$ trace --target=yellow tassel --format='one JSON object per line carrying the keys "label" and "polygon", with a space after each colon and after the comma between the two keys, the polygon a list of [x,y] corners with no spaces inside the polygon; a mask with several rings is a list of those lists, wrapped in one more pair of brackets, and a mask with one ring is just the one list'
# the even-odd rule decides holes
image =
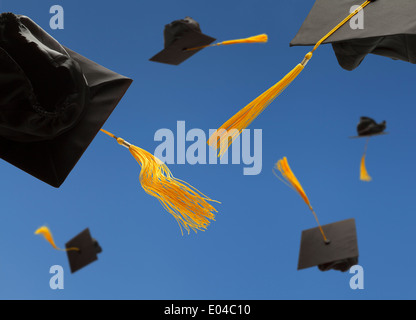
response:
{"label": "yellow tassel", "polygon": [[43,236],[45,239],[47,241],[52,245],[54,249],[62,251],[80,251],[80,249],[79,248],[75,248],[61,249],[58,247],[57,247],[55,243],[51,232],[48,227],[44,226],[42,226],[35,231],[35,235],[43,235]]}
{"label": "yellow tassel", "polygon": [[[275,169],[279,170],[283,177],[289,184],[302,198],[308,206],[310,208],[312,208],[309,200],[301,185],[291,169],[289,165],[286,157],[284,157],[284,158],[278,161],[275,165]],[[276,177],[280,178],[279,176]]]}
{"label": "yellow tassel", "polygon": [[221,203],[209,198],[187,183],[174,177],[168,167],[152,154],[117,137],[105,130],[101,129],[102,132],[116,139],[119,144],[126,147],[141,166],[140,181],[143,188],[150,195],[157,198],[166,210],[174,216],[178,223],[183,234],[182,226],[190,233],[190,229],[195,231],[199,230],[204,231],[208,226],[211,220],[215,221],[215,216],[213,212],[218,212],[208,201]]}
{"label": "yellow tassel", "polygon": [[229,45],[243,43],[265,43],[268,41],[268,37],[267,34],[261,34],[259,35],[253,36],[248,38],[231,40],[221,42],[215,45]]}
{"label": "yellow tassel", "polygon": [[203,48],[217,46],[225,45],[229,45],[243,43],[265,43],[269,40],[267,34],[261,34],[259,35],[253,36],[248,38],[231,40],[221,42],[204,46],[202,46],[191,48],[185,49],[188,51],[203,49]]}
{"label": "yellow tassel", "polygon": [[280,172],[282,176],[285,180],[281,179],[276,173],[273,169],[273,172],[277,177],[294,190],[301,196],[304,201],[308,206],[314,216],[319,228],[325,242],[329,242],[325,235],[325,234],[320,224],[317,216],[314,210],[311,205],[309,200],[301,185],[291,169],[289,165],[286,156],[284,158],[278,161],[275,165],[274,169],[276,169]]}
{"label": "yellow tassel", "polygon": [[368,182],[370,182],[372,179],[370,175],[368,173],[365,165],[365,161],[366,155],[364,154],[361,160],[360,171],[360,180]]}
{"label": "yellow tassel", "polygon": [[[219,153],[219,158],[223,155],[234,140],[241,133],[243,129],[247,128],[256,117],[291,83],[299,74],[310,59],[311,59],[312,55],[319,46],[360,11],[373,1],[367,0],[338,24],[319,41],[316,44],[312,51],[308,53],[302,63],[297,66],[284,78],[241,110],[221,126],[219,130],[208,140],[208,144],[213,147],[217,145],[217,151],[219,146],[221,146]],[[217,142],[217,137],[222,137],[224,136],[223,132],[219,133],[220,129],[230,130],[232,134],[225,134],[233,137],[230,143],[228,138],[223,141]]]}
{"label": "yellow tassel", "polygon": [[[211,147],[216,147],[219,152],[219,157],[221,157],[236,138],[241,134],[242,130],[248,127],[264,110],[270,104],[278,97],[302,71],[307,62],[311,59],[312,54],[308,54],[303,62],[299,64],[281,80],[241,110],[226,122],[209,138],[208,143]],[[231,136],[231,140],[227,138]]]}
{"label": "yellow tassel", "polygon": [[370,138],[367,138],[366,141],[363,155],[361,160],[360,169],[360,180],[368,182],[372,180],[371,176],[368,173],[366,168],[365,161],[367,151]]}

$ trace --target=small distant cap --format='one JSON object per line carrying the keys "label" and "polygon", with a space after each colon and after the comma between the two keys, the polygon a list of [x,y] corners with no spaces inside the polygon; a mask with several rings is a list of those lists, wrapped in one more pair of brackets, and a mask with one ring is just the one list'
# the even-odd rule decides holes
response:
{"label": "small distant cap", "polygon": [[359,255],[356,230],[355,219],[350,219],[326,225],[322,227],[326,236],[329,240],[329,243],[325,243],[319,228],[315,228],[302,231],[301,243],[298,266],[298,270],[300,270],[316,266],[322,271],[336,270],[344,272],[348,271],[351,267],[358,264],[358,257]]}
{"label": "small distant cap", "polygon": [[73,248],[78,248],[80,251],[67,251],[67,253],[71,271],[72,274],[95,261],[98,260],[97,254],[102,252],[101,248],[97,241],[91,237],[90,230],[87,228],[71,240],[65,244],[66,249]]}
{"label": "small distant cap", "polygon": [[359,124],[357,126],[357,132],[360,138],[361,137],[366,137],[376,135],[385,134],[384,131],[386,128],[386,121],[380,122],[382,123],[377,123],[374,119],[367,117],[361,117],[360,120]]}
{"label": "small distant cap", "polygon": [[199,49],[187,51],[186,49],[194,48],[208,45],[215,41],[216,39],[202,33],[198,23],[190,17],[186,17],[185,19],[173,21],[173,22],[165,26],[164,35],[165,48],[160,52],[151,58],[150,61],[158,62],[167,64],[176,65],[180,64],[201,50]]}

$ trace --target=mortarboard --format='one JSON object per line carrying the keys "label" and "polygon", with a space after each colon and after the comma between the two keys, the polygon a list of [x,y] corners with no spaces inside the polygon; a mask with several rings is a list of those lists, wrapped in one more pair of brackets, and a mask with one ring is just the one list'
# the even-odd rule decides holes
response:
{"label": "mortarboard", "polygon": [[372,180],[371,176],[368,174],[365,163],[366,155],[369,141],[370,137],[374,136],[388,134],[384,131],[386,128],[386,120],[380,123],[376,123],[376,121],[371,118],[367,117],[361,117],[359,122],[357,126],[357,132],[358,136],[352,137],[350,138],[367,138],[366,141],[363,155],[361,159],[360,166],[360,180],[368,182]]}
{"label": "mortarboard", "polygon": [[322,271],[336,270],[344,272],[348,271],[351,267],[358,264],[358,255],[359,257],[355,220],[351,219],[321,226],[329,240],[327,243],[323,240],[319,228],[308,229],[302,232],[301,242],[298,265],[298,270],[304,269],[316,266]]}
{"label": "mortarboard", "polygon": [[64,181],[121,99],[130,85],[132,80],[107,69],[61,45],[28,17],[11,13],[2,13],[0,19],[0,157],[18,168],[55,187],[59,187]]}
{"label": "mortarboard", "polygon": [[[299,255],[298,270],[318,266],[319,270],[323,271],[336,270],[345,272],[358,263],[358,248],[355,223],[355,219],[351,219],[321,226],[317,216],[309,200],[300,183],[292,171],[286,157],[278,161],[273,169],[273,173],[283,182],[299,194],[308,206],[318,224],[317,228],[302,231],[301,243]],[[278,174],[280,172],[282,179]]]}
{"label": "mortarboard", "polygon": [[164,50],[163,50],[150,59],[150,61],[158,62],[175,65],[178,65],[186,60],[202,49],[192,50],[185,50],[188,48],[203,46],[208,45],[215,41],[216,39],[202,33],[198,22],[188,16],[185,19],[177,20],[165,26],[164,33]]}
{"label": "mortarboard", "polygon": [[[41,180],[55,187],[59,187],[63,182],[98,132],[110,133],[101,128],[130,85],[132,80],[111,71],[64,47],[27,17],[10,13],[0,14],[0,157]],[[122,145],[127,147],[142,167],[140,182],[145,191],[159,200],[165,209],[173,215],[180,226],[188,230],[205,230],[211,220],[214,220],[213,207],[207,202],[212,200],[184,181],[174,178],[167,166],[148,152],[110,134],[114,138]]]}
{"label": "mortarboard", "polygon": [[209,46],[226,45],[240,43],[267,42],[267,35],[264,34],[244,39],[231,40],[218,43],[211,45],[216,39],[202,33],[199,23],[190,17],[184,18],[186,19],[176,20],[165,26],[164,33],[164,49],[149,60],[152,61],[174,65],[178,65],[180,64],[204,48]]}
{"label": "mortarboard", "polygon": [[[347,23],[323,43],[331,43],[339,63],[345,70],[352,70],[358,67],[368,54],[374,54],[408,62],[416,63],[416,26],[414,19],[416,12],[416,2],[405,0],[376,0],[369,9],[364,9],[362,19],[364,24],[359,28],[353,28]],[[292,41],[290,46],[309,45],[315,45],[324,34],[331,29],[334,25],[348,14],[353,6],[359,4],[356,0],[317,0],[298,33]]]}
{"label": "mortarboard", "polygon": [[67,250],[67,254],[71,270],[71,274],[79,270],[93,262],[98,260],[97,254],[101,253],[102,249],[98,243],[95,239],[91,237],[90,230],[87,228],[75,237],[68,242],[67,242],[65,246],[67,249],[72,248],[79,248],[79,251],[73,250]]}
{"label": "mortarboard", "polygon": [[357,126],[357,131],[358,137],[368,137],[381,134],[387,134],[383,132],[386,128],[386,121],[384,121],[378,124],[376,121],[371,118],[367,117],[360,117],[360,120]]}
{"label": "mortarboard", "polygon": [[97,254],[101,253],[102,249],[99,244],[95,239],[91,237],[90,231],[88,228],[83,231],[65,244],[65,249],[61,249],[57,247],[55,243],[51,232],[47,226],[43,226],[38,229],[35,232],[36,235],[43,235],[44,237],[56,250],[65,251],[67,252],[68,259],[71,271],[72,274],[97,260],[98,260]]}

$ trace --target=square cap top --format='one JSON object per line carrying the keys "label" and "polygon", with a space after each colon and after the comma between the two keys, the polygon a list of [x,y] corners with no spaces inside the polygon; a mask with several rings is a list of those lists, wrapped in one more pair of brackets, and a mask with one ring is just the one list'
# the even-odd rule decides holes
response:
{"label": "square cap top", "polygon": [[301,245],[299,255],[298,270],[318,266],[321,271],[328,271],[332,269],[345,272],[358,263],[358,255],[359,257],[355,219],[350,219],[322,226],[324,232],[330,243],[326,244],[318,227],[302,231]]}
{"label": "square cap top", "polygon": [[97,254],[103,252],[97,241],[91,237],[90,230],[87,228],[75,237],[65,244],[66,249],[73,248],[79,249],[79,251],[67,251],[68,260],[70,265],[71,273],[74,273],[95,261],[98,260]]}

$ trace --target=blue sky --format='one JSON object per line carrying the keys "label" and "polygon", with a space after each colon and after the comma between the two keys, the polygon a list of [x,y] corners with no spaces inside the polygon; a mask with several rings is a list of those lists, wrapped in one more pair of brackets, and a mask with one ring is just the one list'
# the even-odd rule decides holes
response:
{"label": "blue sky", "polygon": [[[263,130],[263,172],[256,176],[243,176],[243,165],[169,165],[173,175],[190,183],[212,198],[223,202],[215,206],[219,212],[207,231],[182,236],[175,220],[157,201],[142,190],[138,178],[140,167],[128,151],[103,134],[99,133],[60,189],[50,187],[3,161],[0,166],[2,203],[0,242],[0,299],[414,299],[416,295],[414,240],[413,236],[416,219],[414,158],[415,116],[414,65],[371,55],[353,73],[340,69],[330,46],[321,46],[299,78],[249,127]],[[289,48],[289,44],[312,6],[313,1],[234,0],[120,1],[73,0],[57,1],[1,0],[1,11],[28,15],[64,45],[112,70],[133,78],[134,82],[104,128],[151,152],[158,146],[153,134],[162,127],[175,130],[177,121],[186,121],[186,128],[215,129],[237,111],[275,83],[301,61],[309,48]],[[271,167],[286,155],[323,224],[356,218],[361,265],[365,272],[365,290],[354,291],[349,288],[350,273],[333,272],[321,273],[317,268],[296,271],[301,231],[316,226],[313,217],[299,196],[274,177]],[[189,15],[199,22],[203,32],[221,41],[266,33],[270,36],[268,44],[247,44],[205,49],[178,67],[154,63],[147,60],[163,48],[163,28],[165,24]],[[70,274],[66,254],[54,250],[41,238],[33,235],[35,229],[47,223],[60,246],[87,227],[103,248],[98,261],[75,274]],[[359,182],[359,164],[365,140],[351,139],[360,116],[374,117],[377,121],[387,120],[387,135],[371,139],[367,155],[367,168],[374,181],[370,183]],[[58,264],[65,269],[65,289],[54,291],[49,288],[49,267]],[[58,4],[64,7],[65,13],[65,30],[49,29],[49,7]]]}

